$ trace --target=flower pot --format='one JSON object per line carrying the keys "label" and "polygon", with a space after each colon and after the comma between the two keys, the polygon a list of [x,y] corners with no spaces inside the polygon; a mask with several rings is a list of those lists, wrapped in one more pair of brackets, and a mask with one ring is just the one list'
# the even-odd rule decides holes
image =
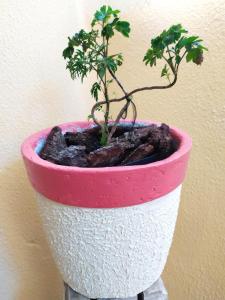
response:
{"label": "flower pot", "polygon": [[[29,178],[37,194],[37,200],[46,233],[57,264],[65,282],[80,294],[90,298],[116,298],[131,297],[145,290],[159,278],[164,268],[172,240],[179,206],[181,186],[186,172],[191,144],[191,140],[188,135],[176,128],[172,128],[172,133],[179,141],[179,149],[166,159],[151,164],[120,167],[92,168],[85,168],[62,166],[56,165],[41,159],[37,154],[49,129],[38,132],[27,139],[22,146],[22,152]],[[70,131],[87,127],[91,124],[87,122],[75,122],[61,125],[62,130]]]}

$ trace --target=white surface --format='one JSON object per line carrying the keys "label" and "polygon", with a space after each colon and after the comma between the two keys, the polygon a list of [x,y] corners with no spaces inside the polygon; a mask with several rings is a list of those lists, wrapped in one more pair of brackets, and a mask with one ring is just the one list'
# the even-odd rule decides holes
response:
{"label": "white surface", "polygon": [[115,298],[130,297],[135,295],[146,289],[154,283],[160,276],[164,267],[172,240],[179,204],[181,186],[180,186],[165,196],[143,204],[124,208],[110,209],[93,209],[72,207],[59,204],[49,200],[38,193],[37,198],[38,204],[46,233],[55,257],[55,260],[63,276],[64,281],[76,291],[81,294],[90,298]]}

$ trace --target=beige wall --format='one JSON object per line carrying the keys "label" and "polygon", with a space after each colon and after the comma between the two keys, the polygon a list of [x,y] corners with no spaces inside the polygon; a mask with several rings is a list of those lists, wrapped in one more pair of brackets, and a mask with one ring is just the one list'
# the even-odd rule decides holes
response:
{"label": "beige wall", "polygon": [[33,192],[27,180],[20,153],[20,144],[26,136],[39,129],[54,125],[69,120],[82,119],[86,116],[87,108],[85,87],[81,88],[80,84],[72,82],[69,75],[65,70],[65,64],[61,54],[67,43],[67,36],[77,30],[77,24],[82,25],[84,16],[78,1],[53,1],[45,0],[29,1],[23,0],[19,1],[3,0],[0,4],[0,88],[0,146],[0,187],[1,191],[0,198],[0,300],[61,300],[62,284],[44,237],[36,209]]}
{"label": "beige wall", "polygon": [[[193,148],[189,171],[184,185],[182,201],[174,241],[166,268],[163,276],[170,295],[170,300],[225,300],[225,188],[224,184],[225,172],[225,78],[224,74],[225,62],[224,46],[225,42],[225,0],[166,0],[82,1],[53,1],[45,1],[41,0],[33,2],[4,0],[1,4],[1,37],[1,84],[1,146],[0,151],[1,167],[0,234],[1,238],[0,263],[0,296],[4,295],[4,300],[61,300],[61,290],[60,279],[53,262],[42,232],[32,192],[25,175],[19,152],[19,146],[24,137],[35,130],[63,121],[84,118],[88,110],[83,98],[86,98],[87,86],[81,87],[70,80],[66,72],[60,54],[65,44],[65,37],[88,19],[100,3],[109,3],[123,11],[125,16],[133,24],[131,39],[127,40],[119,37],[114,41],[113,47],[115,51],[121,49],[126,55],[126,60],[119,75],[128,89],[160,81],[160,71],[144,67],[141,62],[151,36],[156,34],[173,23],[181,22],[193,34],[200,34],[210,50],[202,67],[189,64],[183,65],[180,70],[180,77],[176,86],[172,90],[140,94],[135,97],[140,118],[164,121],[187,130],[193,138]],[[8,297],[4,294],[9,286],[11,291]],[[81,14],[85,19],[80,18]]]}

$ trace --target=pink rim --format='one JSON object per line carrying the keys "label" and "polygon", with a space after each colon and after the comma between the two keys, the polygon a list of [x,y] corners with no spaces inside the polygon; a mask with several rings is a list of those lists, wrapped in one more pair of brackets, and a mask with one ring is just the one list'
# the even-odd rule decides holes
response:
{"label": "pink rim", "polygon": [[[77,207],[104,208],[122,207],[135,205],[150,201],[160,197],[170,192],[183,182],[185,175],[192,143],[190,138],[187,134],[176,128],[171,127],[173,134],[179,139],[180,143],[179,149],[167,159],[146,165],[119,167],[91,168],[85,168],[62,166],[51,163],[42,159],[36,154],[34,150],[39,140],[47,135],[50,129],[46,129],[36,133],[27,138],[22,145],[22,153],[28,175],[32,185],[36,191],[48,198],[59,203]],[[64,130],[73,130],[90,126],[90,122],[74,122],[58,125]],[[143,123],[153,123],[148,121],[137,121]]]}

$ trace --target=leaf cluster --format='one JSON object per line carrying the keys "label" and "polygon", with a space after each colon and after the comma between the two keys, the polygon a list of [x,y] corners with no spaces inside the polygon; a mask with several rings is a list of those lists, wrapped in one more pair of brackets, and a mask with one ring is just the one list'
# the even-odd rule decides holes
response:
{"label": "leaf cluster", "polygon": [[124,37],[129,37],[130,29],[130,24],[126,21],[120,20],[119,14],[120,10],[114,10],[109,6],[103,6],[95,12],[91,25],[93,30],[87,32],[83,29],[71,37],[68,37],[68,45],[63,52],[63,56],[67,61],[67,69],[69,69],[72,79],[79,78],[82,80],[93,70],[96,72],[98,81],[94,83],[91,89],[91,94],[97,101],[99,97],[99,92],[104,90],[104,84],[106,88],[112,81],[106,80],[104,79],[108,69],[114,73],[117,71],[118,67],[122,65],[123,61],[123,57],[121,53],[112,55],[108,55],[109,39],[113,37],[116,31],[121,33]]}
{"label": "leaf cluster", "polygon": [[129,37],[130,30],[130,26],[129,22],[120,20],[119,15],[120,11],[118,10],[114,10],[109,6],[104,5],[97,11],[96,12],[93,19],[91,24],[93,28],[96,24],[100,24],[102,28],[101,33],[101,35],[107,39],[111,38],[115,33],[116,30],[126,37]]}
{"label": "leaf cluster", "polygon": [[181,61],[185,56],[187,63],[191,61],[196,64],[200,64],[203,60],[203,51],[208,49],[202,45],[202,40],[197,36],[188,36],[188,31],[180,24],[171,26],[168,30],[164,30],[160,35],[156,37],[151,40],[151,47],[147,51],[145,55],[143,60],[146,65],[156,66],[157,60],[164,59],[168,63],[164,67],[160,75],[168,77],[169,72],[168,65],[175,74]]}
{"label": "leaf cluster", "polygon": [[[192,62],[199,65],[203,62],[203,52],[208,50],[203,45],[199,36],[190,36],[185,28],[181,24],[173,25],[151,40],[150,46],[145,55],[143,60],[145,64],[152,67],[156,65],[159,60],[164,61],[165,64],[161,71],[161,77],[165,77],[169,81],[169,85],[161,85],[139,88],[128,93],[118,79],[116,73],[118,69],[123,63],[123,55],[120,53],[113,54],[109,53],[109,48],[111,39],[116,33],[120,33],[125,37],[129,37],[131,31],[129,22],[120,19],[120,11],[109,6],[103,5],[100,9],[95,12],[91,24],[91,31],[81,30],[71,37],[68,37],[68,43],[63,52],[63,56],[67,63],[66,67],[70,72],[72,79],[80,78],[83,83],[84,78],[93,71],[96,73],[96,79],[91,88],[91,94],[97,103],[93,106],[91,115],[88,117],[93,119],[95,123],[101,126],[102,132],[102,136],[101,143],[106,144],[107,136],[112,137],[116,124],[109,133],[108,125],[110,113],[110,103],[125,100],[127,101],[118,114],[115,124],[127,114],[127,110],[130,104],[133,108],[134,116],[136,116],[136,108],[134,103],[130,100],[133,94],[144,90],[163,89],[172,87],[177,82],[178,67],[184,58],[188,62]],[[125,95],[117,99],[109,99],[108,87],[114,80]],[[94,112],[98,110],[104,111],[104,123],[98,122]],[[101,94],[103,94],[105,100],[98,102]],[[169,80],[172,73],[174,80]]]}

